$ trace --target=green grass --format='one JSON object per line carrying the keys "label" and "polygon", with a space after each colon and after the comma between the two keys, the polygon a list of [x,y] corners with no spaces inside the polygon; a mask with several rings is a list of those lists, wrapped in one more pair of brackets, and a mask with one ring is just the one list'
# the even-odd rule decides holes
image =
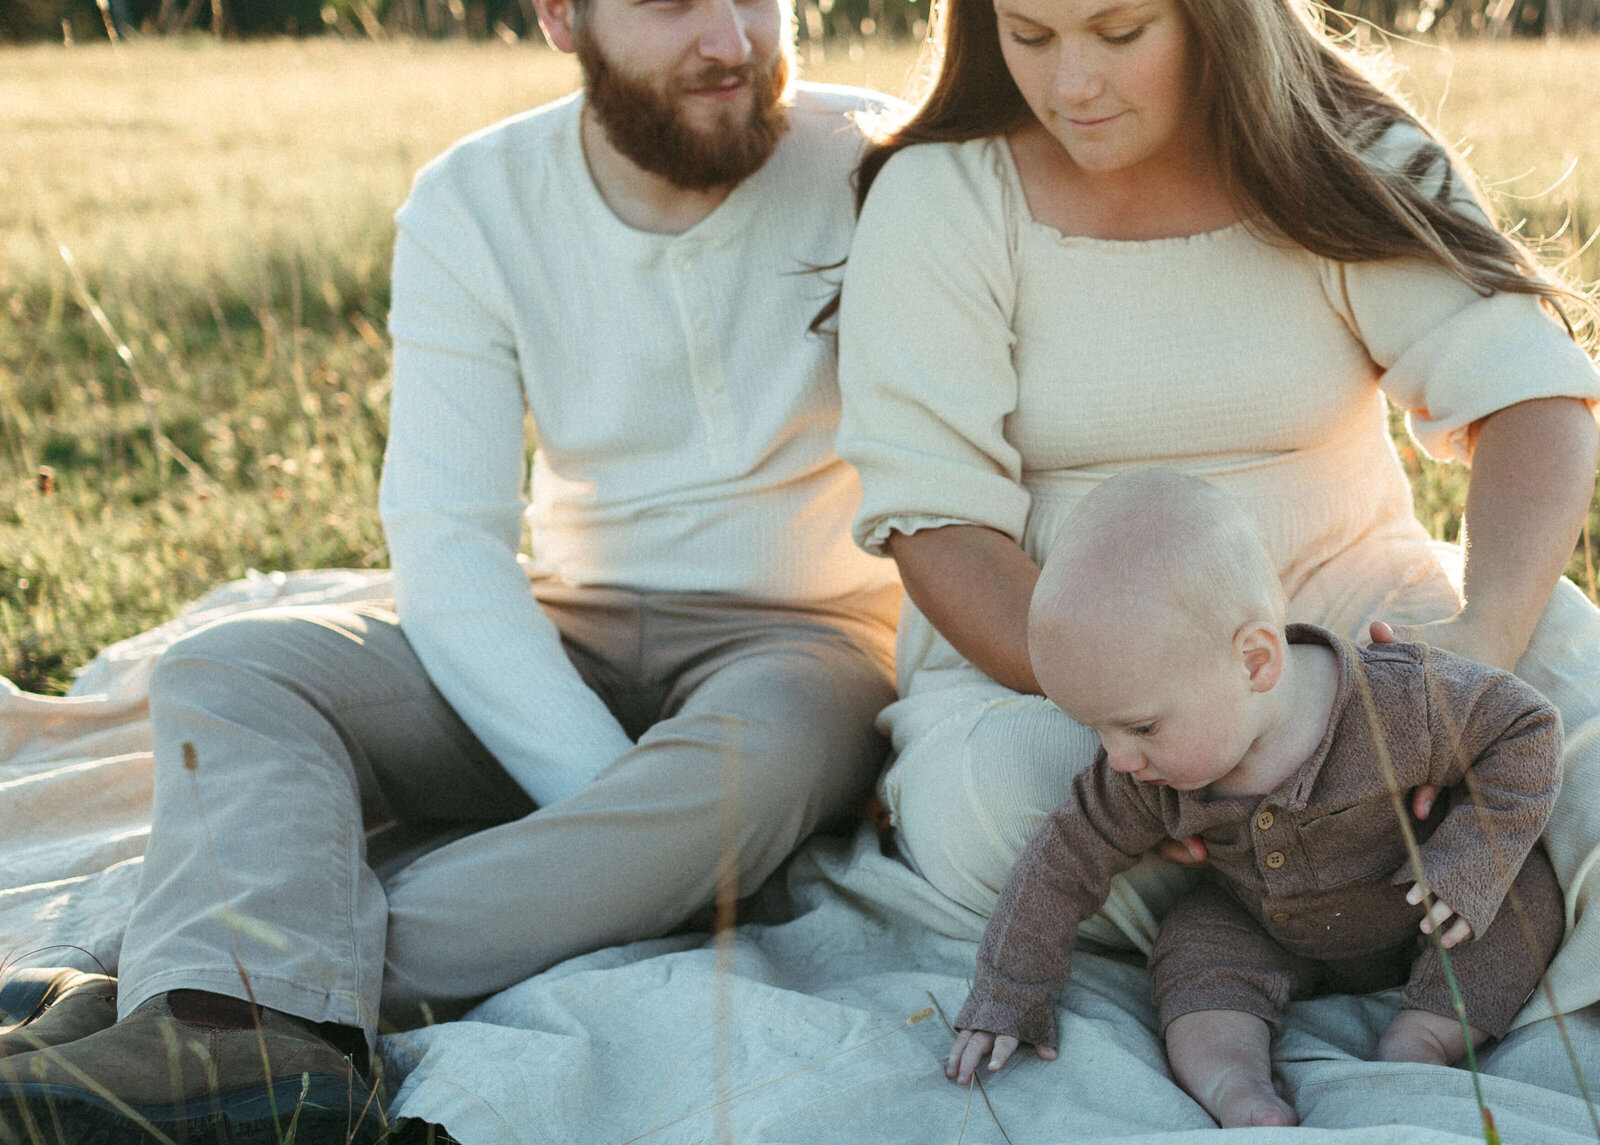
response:
{"label": "green grass", "polygon": [[[570,90],[578,77],[570,59],[528,44],[214,43],[198,40],[75,48],[0,49],[6,96],[0,103],[0,673],[27,689],[59,694],[98,648],[168,619],[211,586],[254,569],[383,565],[387,560],[374,505],[386,425],[388,265],[393,216],[417,167],[461,134]],[[1474,161],[1534,233],[1591,234],[1600,213],[1600,43],[1401,47],[1410,89],[1452,137],[1474,141]],[[900,91],[915,57],[908,47],[860,45],[811,62],[811,77]],[[1420,515],[1439,536],[1454,536],[1463,473],[1430,467],[1411,456]],[[1578,266],[1583,279],[1600,279],[1600,256],[1591,248]],[[1580,554],[1572,570],[1590,583]]]}

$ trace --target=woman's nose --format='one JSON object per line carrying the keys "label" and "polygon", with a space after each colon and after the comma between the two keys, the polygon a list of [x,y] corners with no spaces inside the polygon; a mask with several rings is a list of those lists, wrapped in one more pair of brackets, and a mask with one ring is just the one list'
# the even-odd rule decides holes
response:
{"label": "woman's nose", "polygon": [[1067,105],[1083,105],[1099,97],[1104,92],[1104,80],[1087,47],[1065,36],[1058,51],[1055,88],[1058,99]]}

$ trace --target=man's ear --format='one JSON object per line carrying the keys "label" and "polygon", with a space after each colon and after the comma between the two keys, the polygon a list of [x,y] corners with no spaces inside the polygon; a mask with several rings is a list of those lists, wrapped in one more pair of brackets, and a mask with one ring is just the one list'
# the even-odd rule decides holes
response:
{"label": "man's ear", "polygon": [[1252,691],[1263,693],[1271,690],[1280,680],[1286,654],[1282,632],[1273,627],[1259,622],[1252,622],[1238,628],[1234,637],[1234,649],[1244,667]]}
{"label": "man's ear", "polygon": [[541,29],[551,46],[565,53],[573,53],[576,49],[574,30],[577,18],[575,0],[533,0]]}

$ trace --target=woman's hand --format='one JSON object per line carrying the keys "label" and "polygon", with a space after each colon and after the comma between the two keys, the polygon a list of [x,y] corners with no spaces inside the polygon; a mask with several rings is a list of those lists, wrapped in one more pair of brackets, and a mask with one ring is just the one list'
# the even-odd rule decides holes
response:
{"label": "woman's hand", "polygon": [[1197,836],[1191,836],[1183,839],[1167,838],[1156,845],[1155,853],[1162,858],[1182,867],[1195,870],[1204,869],[1209,865],[1207,849],[1203,840]]}
{"label": "woman's hand", "polygon": [[[990,1054],[989,1072],[998,1071],[1019,1047],[1020,1043],[1016,1037],[981,1030],[961,1029],[958,1033],[946,1062],[945,1076],[958,1084],[965,1085],[969,1083],[984,1055]],[[1041,1059],[1049,1061],[1058,1058],[1058,1051],[1053,1047],[1035,1046],[1035,1051]]]}
{"label": "woman's hand", "polygon": [[1423,643],[1471,660],[1507,671],[1511,671],[1520,652],[1511,649],[1502,633],[1485,632],[1463,613],[1447,619],[1419,625],[1394,624],[1380,620],[1373,621],[1368,631],[1374,644],[1398,641]]}
{"label": "woman's hand", "polygon": [[1463,586],[1464,608],[1456,617],[1433,624],[1397,629],[1401,639],[1417,639],[1510,672],[1524,652],[1555,584],[1568,563],[1592,499],[1600,444],[1593,415],[1582,401],[1571,397],[1529,400],[1501,409],[1478,422],[1461,538],[1466,557]]}

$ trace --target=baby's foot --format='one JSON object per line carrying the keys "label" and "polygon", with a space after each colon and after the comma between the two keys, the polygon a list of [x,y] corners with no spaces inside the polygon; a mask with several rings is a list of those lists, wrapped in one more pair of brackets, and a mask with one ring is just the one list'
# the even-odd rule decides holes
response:
{"label": "baby's foot", "polygon": [[1168,1024],[1166,1038],[1169,1057],[1177,1081],[1224,1128],[1298,1125],[1298,1116],[1293,1107],[1277,1096],[1271,1081],[1270,1028],[1262,1018],[1237,1010],[1200,1010],[1180,1015]]}
{"label": "baby's foot", "polygon": [[[1399,1010],[1379,1041],[1371,1060],[1395,1062],[1409,1062],[1449,1066],[1465,1054],[1466,1042],[1459,1020],[1415,1009]],[[1489,1036],[1483,1031],[1469,1026],[1474,1047],[1480,1044]]]}
{"label": "baby's foot", "polygon": [[1216,1106],[1205,1103],[1222,1128],[1269,1127],[1291,1127],[1298,1125],[1298,1117],[1294,1108],[1278,1096],[1270,1084],[1262,1085],[1252,1080],[1245,1080],[1236,1086],[1219,1090],[1215,1096]]}

